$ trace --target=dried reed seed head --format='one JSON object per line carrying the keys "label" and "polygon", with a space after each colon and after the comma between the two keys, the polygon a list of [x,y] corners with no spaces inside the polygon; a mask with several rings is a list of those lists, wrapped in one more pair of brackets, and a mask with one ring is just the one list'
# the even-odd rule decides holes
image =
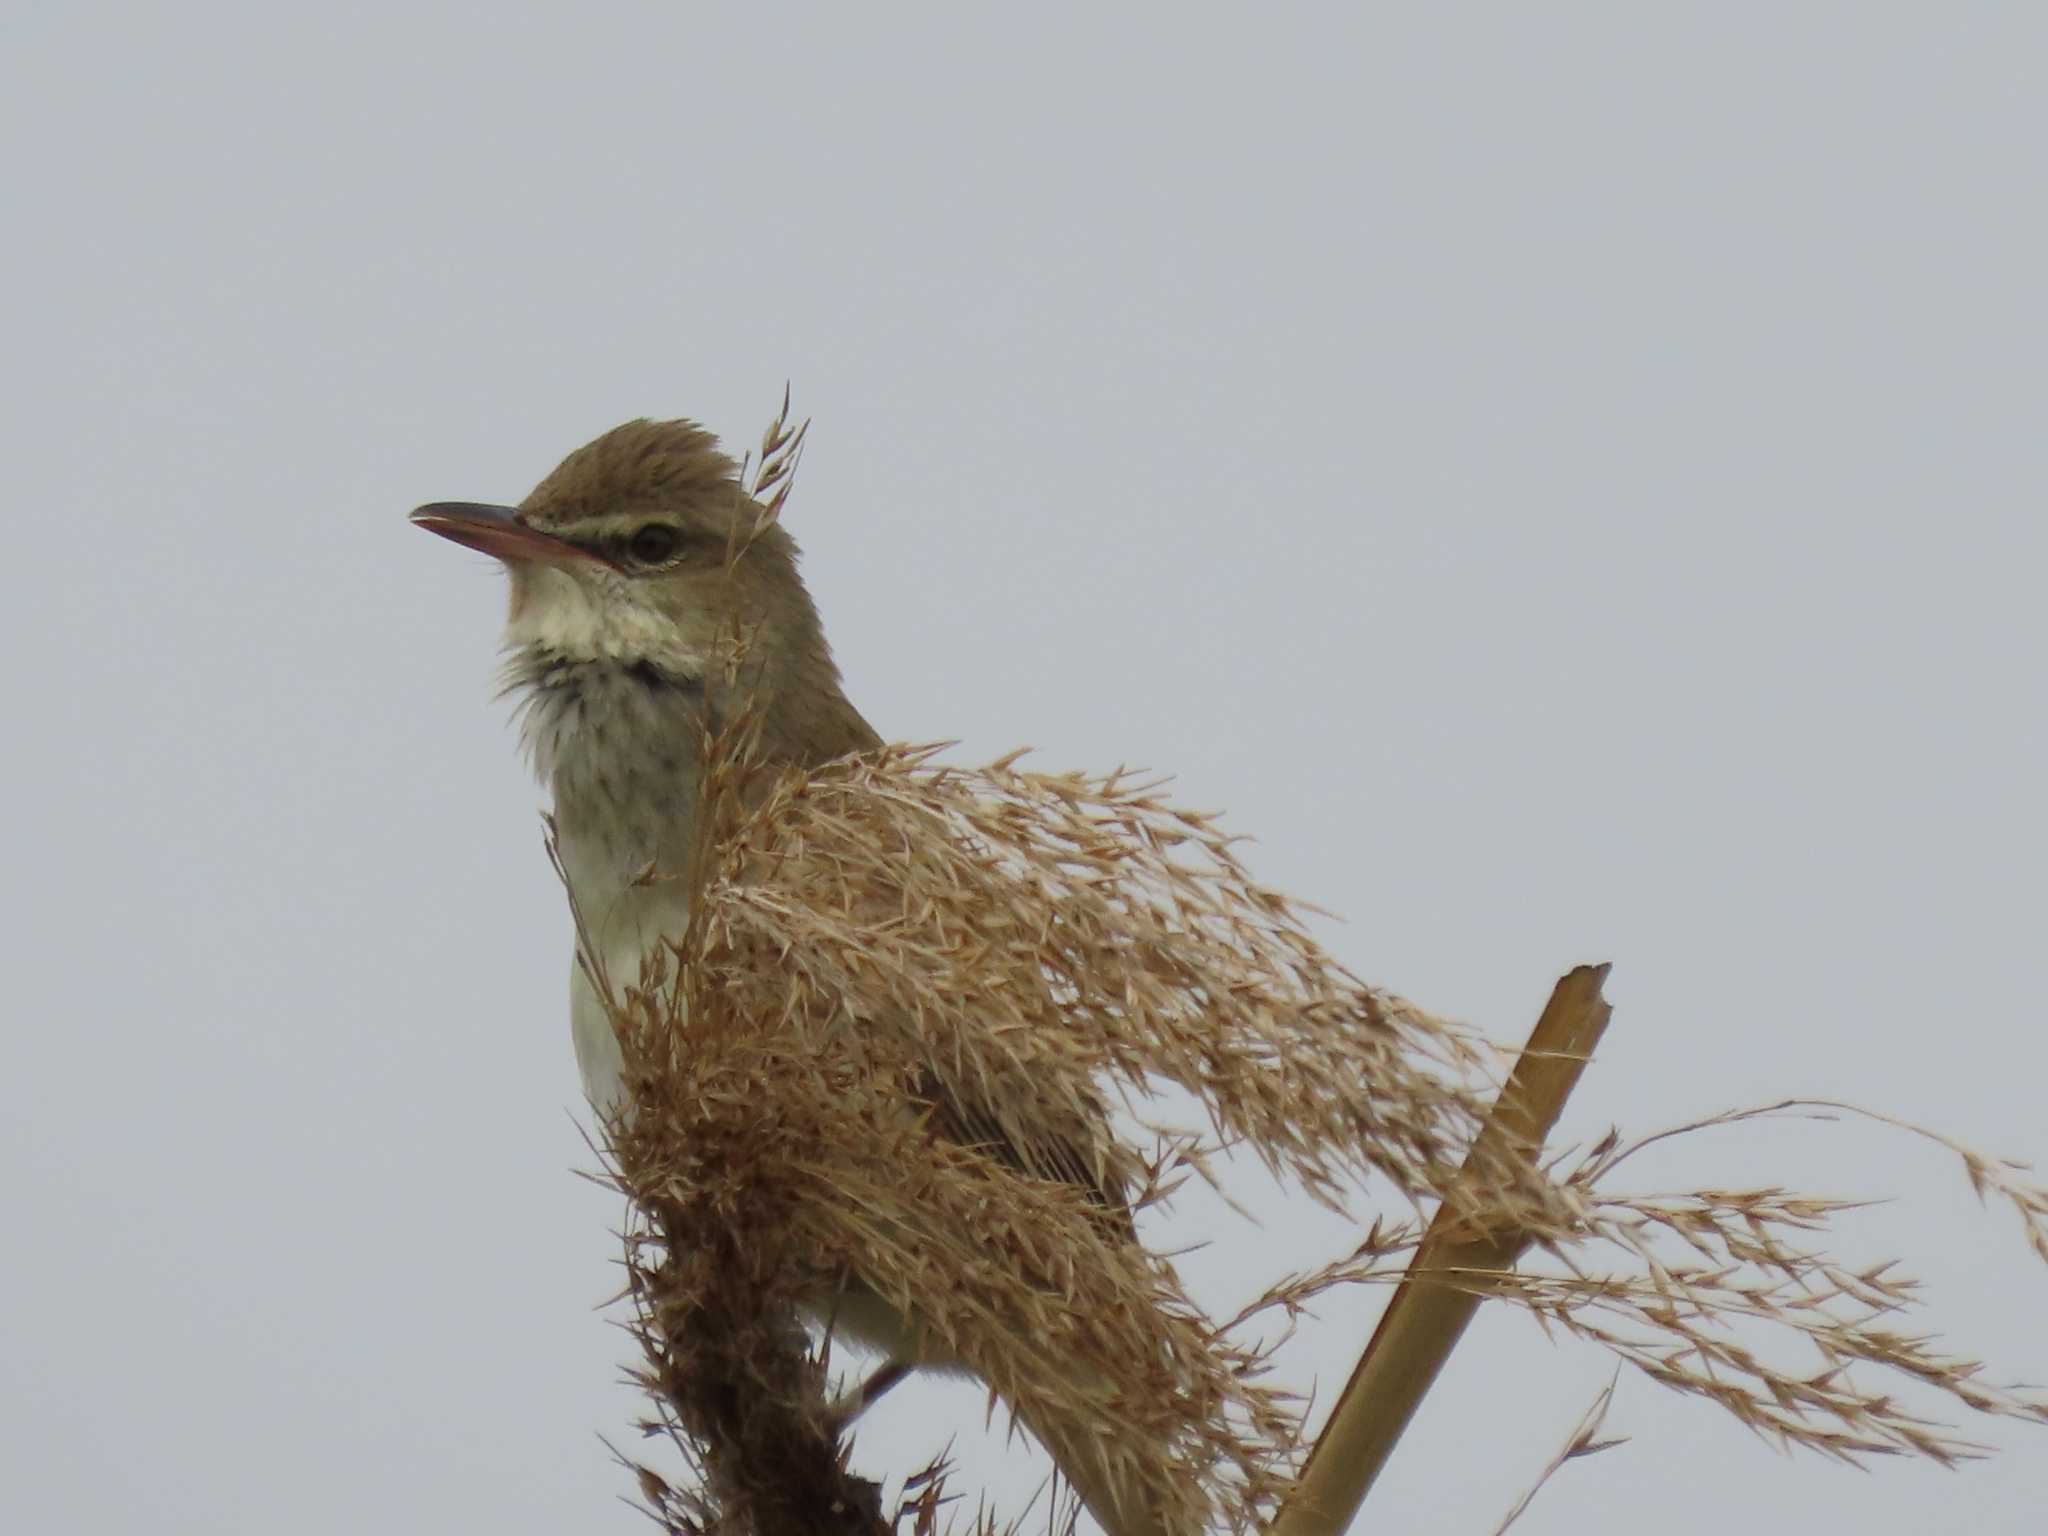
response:
{"label": "dried reed seed head", "polygon": [[[649,975],[618,1009],[637,1108],[613,1140],[622,1184],[660,1228],[662,1264],[639,1273],[674,1392],[688,1392],[696,1339],[730,1335],[733,1308],[790,1312],[841,1273],[917,1308],[975,1370],[1032,1422],[1090,1425],[1174,1529],[1258,1526],[1285,1492],[1296,1449],[1292,1403],[1259,1380],[1266,1356],[1241,1333],[1271,1311],[1291,1316],[1336,1286],[1393,1281],[1420,1225],[1378,1221],[1356,1253],[1274,1287],[1222,1327],[1203,1319],[1164,1264],[1117,1237],[1078,1185],[1033,1173],[1031,1147],[1078,1147],[1098,1188],[1136,1190],[1157,1177],[1143,1157],[1102,1133],[1105,1081],[1136,1099],[1164,1080],[1199,1094],[1217,1132],[1328,1203],[1355,1210],[1362,1176],[1377,1174],[1410,1203],[1444,1203],[1479,1232],[1509,1230],[1568,1262],[1567,1274],[1464,1272],[1430,1277],[1511,1301],[1782,1441],[1841,1457],[1896,1450],[1949,1461],[1975,1447],[1856,1378],[1856,1367],[1900,1373],[1976,1413],[2048,1418],[2039,1398],[1982,1383],[1976,1368],[1882,1324],[1915,1298],[1880,1267],[1851,1271],[1801,1243],[1842,1205],[1774,1190],[1619,1197],[1600,1186],[1631,1151],[1610,1137],[1572,1171],[1550,1171],[1511,1140],[1468,1162],[1494,1086],[1480,1041],[1350,976],[1305,934],[1288,901],[1252,883],[1210,818],[1173,807],[1140,781],[939,765],[933,748],[895,748],[762,784],[738,736],[713,753],[714,798],[691,923],[669,975]],[[996,1139],[1026,1150],[1019,1165],[943,1128],[929,1075],[994,1110]],[[2043,1253],[2048,1195],[2004,1165],[1956,1147],[1973,1179],[2016,1207]],[[1820,1370],[1794,1370],[1727,1328],[1762,1327],[1818,1351]]]}

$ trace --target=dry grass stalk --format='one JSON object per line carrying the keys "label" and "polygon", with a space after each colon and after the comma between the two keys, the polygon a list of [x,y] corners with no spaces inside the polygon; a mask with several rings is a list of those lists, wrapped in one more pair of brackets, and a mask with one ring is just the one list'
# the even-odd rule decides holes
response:
{"label": "dry grass stalk", "polygon": [[792,426],[790,389],[786,382],[785,391],[777,416],[763,433],[756,456],[749,454],[740,474],[748,497],[759,508],[754,533],[777,521],[791,493],[810,424],[809,419]]}
{"label": "dry grass stalk", "polygon": [[[1427,1277],[1443,1268],[1509,1271],[1527,1243],[1521,1234],[1474,1237],[1461,1233],[1462,1222],[1447,1205],[1438,1214],[1324,1426],[1295,1491],[1273,1526],[1275,1536],[1332,1536],[1346,1530],[1482,1299],[1469,1289],[1432,1284]],[[1581,966],[1560,979],[1480,1134],[1479,1154],[1491,1144],[1512,1148],[1542,1145],[1599,1043],[1613,1012],[1601,994],[1608,966]]]}
{"label": "dry grass stalk", "polygon": [[1597,1454],[1626,1442],[1626,1436],[1599,1437],[1612,1404],[1616,1381],[1611,1379],[1589,1406],[1560,1448],[1497,1525],[1492,1536],[1503,1536],[1526,1511],[1536,1496],[1568,1462]]}

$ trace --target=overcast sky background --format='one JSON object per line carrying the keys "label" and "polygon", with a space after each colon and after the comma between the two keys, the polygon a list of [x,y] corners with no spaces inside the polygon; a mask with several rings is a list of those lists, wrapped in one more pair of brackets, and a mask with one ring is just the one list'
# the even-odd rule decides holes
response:
{"label": "overcast sky background", "polygon": [[[690,415],[745,443],[791,382],[815,428],[789,516],[855,699],[886,736],[960,739],[967,759],[1034,744],[1049,767],[1153,766],[1256,839],[1255,872],[1344,916],[1330,940],[1363,975],[1517,1041],[1565,966],[1611,958],[1617,1019],[1564,1133],[1653,1126],[1788,1093],[1834,1093],[2044,1160],[2042,1003],[2048,218],[2048,14],[2033,6],[1104,8],[331,6],[15,4],[0,22],[7,553],[6,941],[14,992],[1,1124],[0,1495],[11,1530],[638,1532],[598,1433],[627,1438],[626,1342],[593,1311],[613,1283],[615,1203],[583,1183],[565,1005],[566,917],[491,677],[503,584],[487,562],[405,526],[425,499],[515,500],[567,450],[626,417]],[[1712,1411],[1624,1374],[1611,1423],[1631,1444],[1559,1476],[1520,1531],[2036,1530],[2048,1495],[2048,1433],[1994,1429],[2007,1454],[1961,1473],[1785,1460]],[[1645,1160],[1644,1182],[1778,1180],[1894,1200],[1844,1233],[1850,1256],[1902,1255],[1931,1284],[1934,1323],[2009,1376],[2048,1378],[2048,1276],[1937,1152],[1867,1127],[1730,1131]],[[1610,1371],[1507,1314],[1474,1327],[1369,1507],[1378,1530],[1487,1533]],[[1262,1231],[1194,1209],[1162,1241],[1215,1240],[1186,1269],[1218,1305],[1342,1245],[1343,1231],[1262,1193]],[[903,1390],[860,1437],[862,1465],[901,1472],[959,1428],[978,1469],[976,1390]],[[1379,1298],[1334,1303],[1283,1358],[1289,1380],[1335,1392]]]}

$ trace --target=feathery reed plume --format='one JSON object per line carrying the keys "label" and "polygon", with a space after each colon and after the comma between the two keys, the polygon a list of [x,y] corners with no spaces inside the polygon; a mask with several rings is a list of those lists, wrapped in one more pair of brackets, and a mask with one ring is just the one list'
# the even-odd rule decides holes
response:
{"label": "feathery reed plume", "polygon": [[[1168,805],[1148,782],[1024,772],[1012,758],[969,770],[905,746],[760,783],[728,732],[714,765],[694,918],[662,967],[618,1000],[635,1108],[612,1142],[628,1191],[663,1214],[662,1265],[637,1271],[661,1310],[668,1346],[732,1305],[792,1318],[850,1278],[909,1307],[1028,1422],[1091,1423],[1176,1530],[1259,1526],[1287,1491],[1297,1432],[1287,1396],[1262,1381],[1263,1352],[1242,1342],[1246,1324],[1268,1311],[1295,1312],[1337,1285],[1393,1282],[1424,1236],[1420,1219],[1379,1220],[1353,1254],[1276,1285],[1235,1318],[1213,1324],[1072,1185],[1031,1176],[947,1125],[939,1081],[972,1086],[1012,1146],[1055,1131],[1087,1147],[1096,1174],[1160,1198],[1169,1179],[1205,1168],[1198,1150],[1169,1146],[1153,1159],[1096,1135],[1105,1083],[1136,1100],[1162,1080],[1200,1094],[1217,1132],[1331,1205],[1355,1206],[1362,1177],[1377,1173],[1410,1202],[1439,1205],[1451,1237],[1527,1244],[1561,1262],[1562,1273],[1431,1264],[1407,1278],[1512,1301],[1550,1325],[1601,1344],[1661,1383],[1708,1398],[1774,1439],[1841,1457],[1900,1450],[1949,1461],[1976,1448],[1851,1371],[1857,1365],[1906,1373],[1969,1411],[2041,1419],[2048,1409],[1884,1322],[1916,1298],[1885,1266],[1848,1268],[1800,1241],[1846,1205],[1773,1190],[1614,1195],[1604,1185],[1635,1148],[1610,1136],[1568,1170],[1535,1161],[1525,1138],[1484,1157],[1490,1055],[1476,1039],[1350,977],[1304,934],[1285,900],[1253,884],[1209,818]],[[1978,1186],[2013,1203],[2038,1246],[2048,1197],[2010,1165],[1959,1151]],[[1820,1351],[1817,1373],[1774,1362],[1727,1326],[1763,1323]],[[665,1382],[683,1392],[695,1367],[682,1363]]]}
{"label": "feathery reed plume", "polygon": [[[692,1533],[935,1530],[947,1501],[936,1464],[909,1478],[894,1512],[847,1465],[843,1415],[825,1400],[826,1365],[807,1332],[867,1296],[910,1316],[1004,1400],[1072,1473],[1094,1477],[1168,1533],[1261,1529],[1287,1501],[1301,1453],[1296,1401],[1263,1379],[1268,1349],[1246,1341],[1253,1321],[1295,1315],[1337,1287],[1390,1283],[1504,1299],[1791,1446],[1845,1459],[1896,1451],[1952,1462],[1979,1448],[1862,1375],[1899,1373],[1967,1412],[2048,1422],[2048,1405],[1893,1323],[1918,1297],[1888,1266],[1839,1264],[1814,1237],[1848,1204],[1771,1189],[1615,1194],[1611,1176],[1641,1146],[1611,1135],[1570,1165],[1541,1152],[1550,1116],[1496,1110],[1498,1053],[1479,1037],[1353,977],[1308,935],[1292,902],[1253,881],[1213,818],[1168,803],[1155,780],[1025,771],[1017,754],[975,769],[941,763],[937,746],[892,746],[811,769],[768,770],[745,710],[707,732],[703,801],[690,868],[644,875],[690,883],[689,923],[631,979],[607,977],[587,941],[581,956],[620,1037],[629,1103],[605,1128],[611,1176],[632,1201],[625,1262],[656,1429],[680,1444],[702,1484],[686,1491],[639,1467],[644,1503],[666,1530]],[[1274,1285],[1232,1319],[1204,1317],[1164,1261],[1131,1242],[1128,1211],[1090,1192],[1131,1190],[1133,1209],[1163,1200],[1184,1176],[1208,1177],[1210,1147],[1166,1137],[1147,1155],[1105,1133],[1112,1094],[1138,1108],[1165,1083],[1195,1095],[1215,1137],[1332,1208],[1357,1212],[1365,1186],[1380,1181],[1411,1214],[1373,1221],[1352,1253]],[[2048,1194],[2012,1165],[1908,1125],[1958,1154],[1977,1190],[2013,1205],[2036,1252],[2048,1260]],[[779,513],[802,438],[785,404],[763,445],[764,522]],[[1816,1350],[1817,1370],[1785,1361],[1759,1330]]]}
{"label": "feathery reed plume", "polygon": [[1599,1437],[1612,1403],[1616,1382],[1611,1378],[1573,1428],[1564,1445],[1558,1450],[1495,1528],[1492,1536],[1503,1536],[1527,1510],[1535,1497],[1568,1462],[1594,1455],[1626,1442],[1626,1436]]}

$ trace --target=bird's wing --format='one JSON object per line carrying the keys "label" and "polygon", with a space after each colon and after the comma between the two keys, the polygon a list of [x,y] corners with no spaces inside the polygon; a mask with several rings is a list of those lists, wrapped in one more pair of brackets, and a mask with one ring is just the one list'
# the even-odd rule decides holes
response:
{"label": "bird's wing", "polygon": [[1077,1139],[1053,1133],[1022,1138],[1013,1134],[993,1111],[956,1091],[928,1066],[917,1083],[917,1097],[930,1107],[932,1128],[947,1140],[985,1152],[1003,1166],[1019,1174],[1074,1186],[1104,1217],[1126,1233],[1133,1227],[1129,1193],[1116,1173],[1099,1166]]}

